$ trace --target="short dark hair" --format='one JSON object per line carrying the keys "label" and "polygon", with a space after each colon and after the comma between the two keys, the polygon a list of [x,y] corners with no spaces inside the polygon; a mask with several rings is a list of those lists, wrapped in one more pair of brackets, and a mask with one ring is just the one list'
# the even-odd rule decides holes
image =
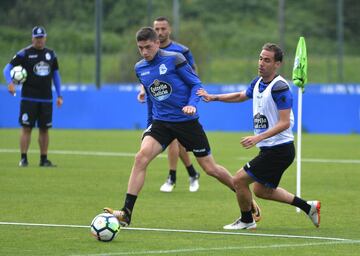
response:
{"label": "short dark hair", "polygon": [[275,61],[279,61],[282,62],[284,54],[281,48],[277,45],[273,43],[267,43],[261,48],[264,50],[265,50],[269,51],[274,52],[274,57]]}
{"label": "short dark hair", "polygon": [[162,21],[166,21],[170,26],[170,22],[168,18],[164,16],[160,16],[158,17],[153,21],[160,21],[158,22]]}
{"label": "short dark hair", "polygon": [[145,41],[149,40],[154,41],[158,40],[158,36],[156,32],[153,28],[149,27],[142,27],[136,34],[136,38],[137,42],[141,41]]}

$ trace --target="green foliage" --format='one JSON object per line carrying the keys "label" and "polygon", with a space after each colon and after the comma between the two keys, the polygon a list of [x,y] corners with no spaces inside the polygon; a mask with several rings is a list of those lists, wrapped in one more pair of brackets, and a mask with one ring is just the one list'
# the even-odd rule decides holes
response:
{"label": "green foliage", "polygon": [[[256,70],[256,63],[260,48],[266,42],[280,43],[278,17],[278,0],[246,0],[242,1],[230,0],[181,0],[180,11],[179,35],[175,39],[188,46],[192,51],[201,76],[206,82],[248,82]],[[3,66],[17,51],[30,44],[32,27],[39,24],[44,25],[48,33],[48,46],[56,50],[59,56],[66,56],[66,60],[62,58],[60,62],[77,69],[93,69],[94,63],[82,62],[78,60],[85,59],[94,54],[95,28],[95,0],[68,0],[64,1],[50,0],[2,0],[0,11],[0,38],[1,58],[0,65]],[[139,58],[134,39],[135,32],[142,26],[151,26],[154,18],[161,16],[173,17],[173,0],[103,0],[102,26],[103,82],[134,82],[133,66]],[[293,56],[299,36],[305,36],[308,47],[309,59],[326,58],[335,65],[326,65],[325,74],[321,74],[316,67],[309,66],[310,72],[315,74],[309,82],[336,82],[338,78],[336,74],[338,45],[337,40],[337,0],[304,0],[300,1],[285,1],[285,27],[284,48],[290,63]],[[358,44],[360,37],[358,30],[360,26],[360,0],[344,0],[344,66],[351,70],[345,70],[345,81],[360,81],[360,75],[347,59],[360,56]],[[63,80],[69,82],[77,82],[72,75],[62,72]],[[84,72],[81,76],[87,78],[82,81],[95,77]],[[287,63],[283,70],[288,70],[292,64]],[[346,74],[356,74],[352,77],[346,77]],[[112,60],[114,65],[108,65]],[[237,70],[234,66],[242,68]]]}

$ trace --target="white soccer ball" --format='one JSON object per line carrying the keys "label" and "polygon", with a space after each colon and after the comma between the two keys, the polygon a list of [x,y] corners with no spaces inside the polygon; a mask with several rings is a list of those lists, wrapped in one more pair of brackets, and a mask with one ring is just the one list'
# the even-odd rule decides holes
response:
{"label": "white soccer ball", "polygon": [[106,242],[112,241],[114,238],[118,233],[120,229],[120,224],[117,218],[113,215],[109,213],[102,213],[98,215],[92,220],[90,227],[91,229],[91,233],[97,240],[101,241]]}
{"label": "white soccer ball", "polygon": [[14,67],[13,67],[10,72],[10,73],[12,80],[15,84],[23,84],[26,80],[27,76],[27,72],[26,69],[19,65]]}

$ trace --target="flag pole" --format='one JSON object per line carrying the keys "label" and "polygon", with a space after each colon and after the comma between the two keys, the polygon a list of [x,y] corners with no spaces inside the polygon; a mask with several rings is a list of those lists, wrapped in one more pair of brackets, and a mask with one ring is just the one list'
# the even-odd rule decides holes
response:
{"label": "flag pole", "polygon": [[[297,45],[295,58],[292,78],[293,82],[298,88],[298,104],[297,127],[297,161],[296,184],[296,196],[301,198],[301,156],[302,134],[302,98],[305,86],[307,82],[307,53],[305,39],[304,37],[300,37]],[[300,208],[296,208],[296,212],[300,212]]]}
{"label": "flag pole", "polygon": [[[302,95],[303,93],[301,88],[299,86],[298,91],[298,107],[297,126],[297,163],[296,182],[296,196],[300,198],[301,196],[301,155],[302,127]],[[297,207],[296,210],[299,214],[300,208]]]}

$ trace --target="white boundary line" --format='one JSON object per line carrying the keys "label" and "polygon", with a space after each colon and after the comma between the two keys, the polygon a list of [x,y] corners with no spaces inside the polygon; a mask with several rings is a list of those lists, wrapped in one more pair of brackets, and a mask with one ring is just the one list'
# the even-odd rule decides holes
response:
{"label": "white boundary line", "polygon": [[[157,228],[141,228],[123,227],[122,230],[143,231],[165,232],[188,233],[206,234],[223,235],[235,235],[248,236],[271,237],[285,238],[308,239],[319,240],[338,241],[342,242],[347,241],[358,241],[354,240],[342,238],[327,237],[311,236],[291,235],[287,235],[259,233],[237,232],[210,231],[194,230],[163,229]],[[78,225],[56,224],[51,224],[29,223],[7,222],[0,222],[0,225],[5,225],[28,226],[51,227],[76,228],[89,228],[89,226],[83,225]]]}
{"label": "white boundary line", "polygon": [[[91,151],[80,151],[58,150],[49,150],[49,154],[71,155],[94,156],[127,157],[134,157],[136,153],[124,152],[113,152]],[[352,164],[360,164],[360,160],[358,159],[328,159],[306,158],[302,158],[301,162],[318,163],[329,163]],[[1,149],[0,147],[0,153],[19,153],[19,149]],[[31,154],[39,153],[39,151],[37,150],[29,150],[28,154],[29,153],[33,153]],[[237,159],[242,160],[249,160],[249,158],[242,157],[238,157]],[[165,154],[160,154],[158,157],[164,158],[167,157]]]}
{"label": "white boundary line", "polygon": [[227,247],[201,248],[201,247],[197,248],[175,249],[169,250],[135,251],[106,253],[96,254],[74,254],[70,256],[104,256],[125,255],[138,255],[161,254],[172,254],[187,253],[202,252],[211,251],[211,252],[215,251],[238,250],[244,250],[248,249],[252,250],[257,249],[271,249],[301,247],[316,246],[327,245],[348,244],[359,243],[360,241],[332,241],[328,242],[307,243],[295,244],[281,244],[263,245],[247,246],[243,246],[233,247],[235,246]]}

